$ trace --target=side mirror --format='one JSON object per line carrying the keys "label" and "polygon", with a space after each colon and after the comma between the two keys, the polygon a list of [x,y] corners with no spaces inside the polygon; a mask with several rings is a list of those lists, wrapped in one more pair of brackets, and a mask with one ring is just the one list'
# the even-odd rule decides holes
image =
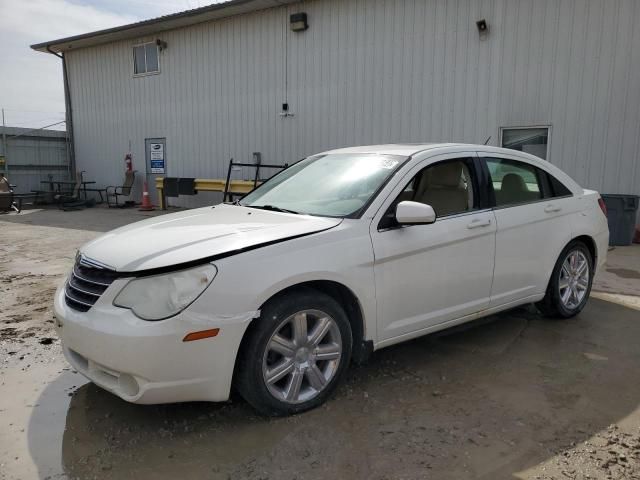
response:
{"label": "side mirror", "polygon": [[398,224],[403,225],[430,224],[436,222],[436,214],[433,208],[429,205],[423,203],[411,201],[403,201],[397,204],[395,217]]}

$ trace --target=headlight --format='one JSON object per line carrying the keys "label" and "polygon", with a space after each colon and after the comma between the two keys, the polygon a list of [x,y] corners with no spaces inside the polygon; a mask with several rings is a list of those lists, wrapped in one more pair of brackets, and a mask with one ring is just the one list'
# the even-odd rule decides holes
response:
{"label": "headlight", "polygon": [[126,284],[113,301],[115,306],[131,309],[135,315],[145,320],[159,320],[171,317],[182,311],[198,298],[210,284],[217,273],[217,269],[212,264],[206,264],[191,269],[135,279]]}

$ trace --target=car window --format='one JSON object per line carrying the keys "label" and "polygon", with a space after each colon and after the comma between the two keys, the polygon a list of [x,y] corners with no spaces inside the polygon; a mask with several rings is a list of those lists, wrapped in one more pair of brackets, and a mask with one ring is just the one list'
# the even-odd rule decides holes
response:
{"label": "car window", "polygon": [[532,165],[526,163],[508,159],[496,158],[485,158],[490,176],[489,180],[493,188],[495,196],[495,203],[497,207],[533,202],[543,198],[543,189],[541,188],[539,172],[542,172]]}
{"label": "car window", "polygon": [[437,217],[441,217],[470,211],[478,208],[472,175],[472,162],[468,159],[456,159],[436,163],[421,170],[413,177],[388,209],[379,228],[389,228],[392,224],[395,217],[395,208],[400,201],[413,201],[428,204],[434,209]]}
{"label": "car window", "polygon": [[278,174],[241,199],[239,203],[248,207],[272,209],[285,209],[293,212],[323,216],[343,217],[355,214],[363,209],[385,183],[408,158],[395,155],[349,153],[336,153],[315,156],[304,159]]}
{"label": "car window", "polygon": [[424,203],[433,207],[437,217],[445,216],[469,211],[475,208],[472,182],[469,169],[465,161],[460,159],[437,163],[424,169],[416,175],[413,183],[410,187],[413,201]]}
{"label": "car window", "polygon": [[544,197],[559,197],[568,196],[572,195],[571,191],[563,184],[552,175],[547,172],[547,177],[549,182],[550,188],[550,192]]}

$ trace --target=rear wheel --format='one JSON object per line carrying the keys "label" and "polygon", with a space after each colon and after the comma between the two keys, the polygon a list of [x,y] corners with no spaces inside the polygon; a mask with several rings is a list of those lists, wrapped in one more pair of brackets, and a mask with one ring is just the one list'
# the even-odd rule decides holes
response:
{"label": "rear wheel", "polygon": [[333,298],[312,289],[301,289],[287,294],[267,303],[261,311],[261,315],[244,341],[237,370],[237,387],[241,394],[252,406],[265,415],[286,415],[304,411],[322,404],[336,388],[349,363],[352,347],[352,336],[349,321],[343,309]]}
{"label": "rear wheel", "polygon": [[584,243],[577,241],[573,241],[562,252],[555,266],[544,299],[535,305],[543,314],[554,317],[569,318],[578,314],[585,306],[589,296],[593,279],[593,259],[591,253]]}

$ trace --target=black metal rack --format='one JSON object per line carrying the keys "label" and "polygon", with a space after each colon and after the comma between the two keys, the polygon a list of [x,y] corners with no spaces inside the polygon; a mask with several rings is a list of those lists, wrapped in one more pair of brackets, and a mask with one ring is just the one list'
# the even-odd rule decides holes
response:
{"label": "black metal rack", "polygon": [[288,163],[281,165],[261,164],[261,152],[253,152],[254,163],[242,163],[234,162],[233,159],[230,160],[227,174],[223,196],[223,202],[233,201],[233,196],[241,196],[245,194],[230,191],[231,174],[233,167],[248,167],[255,168],[254,183],[254,188],[258,186],[260,168],[270,168],[283,170],[289,167]]}

